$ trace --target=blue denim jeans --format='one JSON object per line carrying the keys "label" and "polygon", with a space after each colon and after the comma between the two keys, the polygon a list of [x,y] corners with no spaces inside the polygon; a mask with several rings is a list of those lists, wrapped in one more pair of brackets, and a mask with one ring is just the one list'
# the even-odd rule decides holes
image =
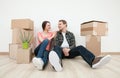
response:
{"label": "blue denim jeans", "polygon": [[91,67],[92,65],[92,63],[95,58],[95,55],[88,50],[84,47],[83,46],[79,46],[72,48],[69,52],[69,56],[64,56],[63,52],[61,47],[57,46],[54,46],[53,50],[57,53],[60,59],[65,58],[73,58],[77,56],[81,56]]}
{"label": "blue denim jeans", "polygon": [[34,53],[37,58],[41,58],[43,61],[45,66],[48,62],[48,59],[49,51],[46,50],[47,44],[48,46],[49,40],[47,39],[45,39],[42,43],[38,45],[34,51]]}

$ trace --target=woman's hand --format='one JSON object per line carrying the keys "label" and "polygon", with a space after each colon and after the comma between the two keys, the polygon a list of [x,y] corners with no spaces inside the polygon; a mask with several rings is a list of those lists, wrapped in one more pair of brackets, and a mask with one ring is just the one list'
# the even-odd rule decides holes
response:
{"label": "woman's hand", "polygon": [[56,32],[57,31],[53,32],[51,37],[47,39],[50,40],[55,37],[56,33]]}

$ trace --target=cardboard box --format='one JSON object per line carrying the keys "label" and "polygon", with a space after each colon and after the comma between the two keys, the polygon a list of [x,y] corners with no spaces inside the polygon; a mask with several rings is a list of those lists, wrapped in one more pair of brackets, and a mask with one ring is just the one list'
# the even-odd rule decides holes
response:
{"label": "cardboard box", "polygon": [[81,35],[83,36],[90,35],[103,36],[107,35],[108,30],[107,23],[108,22],[96,21],[92,20],[94,21],[85,22],[81,24]]}
{"label": "cardboard box", "polygon": [[17,63],[20,64],[26,64],[31,62],[32,56],[32,49],[31,48],[25,49],[19,48],[17,54]]}
{"label": "cardboard box", "polygon": [[86,36],[86,48],[90,51],[96,56],[102,55],[101,54],[101,36]]}
{"label": "cardboard box", "polygon": [[24,33],[28,35],[29,32],[32,36],[33,35],[32,39],[30,43],[32,43],[34,35],[34,31],[32,30],[28,30],[16,28],[15,27],[12,31],[12,43],[16,43],[21,44],[22,42],[20,38],[20,33],[21,31],[23,35]]}
{"label": "cardboard box", "polygon": [[11,22],[11,26],[12,30],[14,28],[16,28],[29,29],[33,30],[34,28],[34,24],[32,20],[28,19],[13,19]]}
{"label": "cardboard box", "polygon": [[18,50],[19,47],[20,49],[21,45],[19,44],[15,44],[11,43],[10,45],[9,43],[9,57],[13,59],[16,59]]}

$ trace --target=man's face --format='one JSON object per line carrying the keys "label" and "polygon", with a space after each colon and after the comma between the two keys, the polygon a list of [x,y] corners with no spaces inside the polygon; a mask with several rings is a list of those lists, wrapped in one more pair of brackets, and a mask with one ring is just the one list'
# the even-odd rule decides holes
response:
{"label": "man's face", "polygon": [[58,22],[58,26],[59,30],[64,30],[62,29],[66,28],[66,24],[63,24],[63,22]]}

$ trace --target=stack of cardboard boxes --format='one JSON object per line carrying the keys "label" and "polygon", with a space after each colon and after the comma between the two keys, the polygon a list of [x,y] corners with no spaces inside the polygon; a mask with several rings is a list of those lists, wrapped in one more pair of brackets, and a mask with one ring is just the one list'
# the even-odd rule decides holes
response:
{"label": "stack of cardboard boxes", "polygon": [[94,54],[96,55],[94,56],[99,56],[101,53],[101,36],[106,36],[108,31],[107,22],[97,21],[92,20],[94,21],[85,22],[81,24],[81,34],[82,36],[86,36],[86,48],[92,52]]}
{"label": "stack of cardboard boxes", "polygon": [[[16,59],[17,63],[29,63],[31,60],[31,56],[32,50],[31,49],[33,48],[29,47],[28,49],[22,49],[22,40],[20,38],[20,32],[27,34],[25,33],[31,33],[29,34],[34,35],[34,24],[32,20],[28,19],[13,19],[11,22],[12,36],[12,43],[10,44],[9,45],[10,58],[15,59]],[[30,43],[32,44],[33,42],[33,36]]]}

